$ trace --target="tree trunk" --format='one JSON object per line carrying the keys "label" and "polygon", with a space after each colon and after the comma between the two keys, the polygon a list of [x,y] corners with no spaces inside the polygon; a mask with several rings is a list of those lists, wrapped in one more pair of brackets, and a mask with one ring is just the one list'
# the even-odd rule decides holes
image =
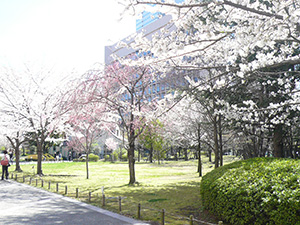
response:
{"label": "tree trunk", "polygon": [[129,176],[130,176],[129,184],[134,184],[136,182],[135,175],[135,167],[134,150],[134,142],[131,140],[130,139],[128,153],[129,169],[129,174],[130,172]]}
{"label": "tree trunk", "polygon": [[[135,173],[135,161],[134,157],[135,143],[135,130],[133,124],[131,123],[129,127],[129,146],[128,153],[129,171],[129,175],[130,177],[129,184],[134,184],[136,182]],[[131,121],[133,121],[133,113],[131,116]]]}
{"label": "tree trunk", "polygon": [[141,149],[139,145],[138,150],[138,162],[140,162],[141,154]]}
{"label": "tree trunk", "polygon": [[86,179],[89,179],[89,163],[88,165],[89,159],[89,152],[87,152],[86,157]]}
{"label": "tree trunk", "polygon": [[15,144],[12,138],[11,140],[11,138],[7,136],[7,138],[11,144],[14,150],[15,154],[15,165],[16,163],[15,171],[20,172],[22,172],[22,170],[20,166],[20,147],[21,143],[19,139],[19,133],[17,133],[17,137],[15,139]]}
{"label": "tree trunk", "polygon": [[219,151],[218,136],[217,122],[217,118],[216,114],[213,118],[214,134],[214,145],[215,161],[215,168],[218,168],[219,166]]}
{"label": "tree trunk", "polygon": [[279,124],[275,126],[273,139],[273,143],[274,151],[273,153],[274,157],[280,158],[284,157],[283,146],[283,135],[282,124]]}
{"label": "tree trunk", "polygon": [[22,172],[22,170],[20,166],[20,148],[19,143],[17,143],[15,149],[14,148],[15,152],[15,162],[16,164],[15,171]]}
{"label": "tree trunk", "polygon": [[43,176],[41,175],[43,175],[42,170],[42,151],[43,153],[42,145],[42,141],[39,141],[38,137],[37,139],[36,137],[37,145],[37,154],[38,158],[37,163],[37,175]]}
{"label": "tree trunk", "polygon": [[197,148],[198,156],[198,169],[199,177],[202,177],[202,168],[201,153],[201,138],[200,127],[200,123],[197,130],[198,134],[198,144]]}
{"label": "tree trunk", "polygon": [[187,148],[184,148],[185,160],[186,161],[188,161],[188,152]]}
{"label": "tree trunk", "polygon": [[212,156],[211,158],[212,152],[211,148],[209,148],[208,153],[209,162],[212,162]]}
{"label": "tree trunk", "polygon": [[149,155],[149,162],[152,163],[153,163],[153,143],[151,143]]}
{"label": "tree trunk", "polygon": [[219,135],[219,156],[220,166],[223,166],[223,148],[222,129],[221,116],[219,116],[218,124],[219,132],[218,131]]}

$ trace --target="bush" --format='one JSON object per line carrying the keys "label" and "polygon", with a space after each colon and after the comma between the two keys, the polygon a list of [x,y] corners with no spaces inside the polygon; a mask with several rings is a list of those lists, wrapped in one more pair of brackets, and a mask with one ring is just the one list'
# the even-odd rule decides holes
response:
{"label": "bush", "polygon": [[202,179],[200,191],[204,207],[217,215],[224,220],[232,224],[296,224],[300,225],[300,161],[291,159],[260,158],[256,158],[243,161],[235,162],[219,168],[205,175]]}
{"label": "bush", "polygon": [[91,153],[91,155],[90,153],[88,159],[89,157],[89,161],[97,162],[99,160],[99,156]]}
{"label": "bush", "polygon": [[111,155],[111,160],[116,161],[119,159],[119,155],[117,151],[113,151],[113,153]]}
{"label": "bush", "polygon": [[126,151],[125,153],[122,154],[122,161],[127,161],[128,160],[128,156]]}
{"label": "bush", "polygon": [[105,155],[104,157],[105,161],[111,161],[110,155]]}

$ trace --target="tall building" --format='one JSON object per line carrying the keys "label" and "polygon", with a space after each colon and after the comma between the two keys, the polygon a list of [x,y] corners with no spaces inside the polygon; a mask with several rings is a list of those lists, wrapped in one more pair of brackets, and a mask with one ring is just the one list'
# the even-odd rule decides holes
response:
{"label": "tall building", "polygon": [[[154,20],[151,21],[147,26],[143,26],[143,29],[138,29],[140,30],[136,31],[137,33],[144,32],[145,37],[151,39],[152,35],[159,31],[162,27],[167,27],[165,28],[171,31],[175,29],[175,26],[169,21],[173,18],[172,17],[168,15],[166,15],[161,18]],[[115,43],[115,44],[109,46],[105,46],[105,63],[106,65],[111,64],[114,60],[113,55],[116,55],[120,57],[123,57],[134,54],[137,50],[138,49],[130,49],[120,46],[119,47],[119,43]],[[130,37],[123,37],[125,38],[120,41],[128,44],[135,41],[134,40],[134,39]]]}
{"label": "tall building", "polygon": [[[143,32],[145,37],[151,40],[152,36],[153,35],[158,32],[158,34],[163,27],[170,32],[174,31],[176,28],[172,21],[172,16],[159,13],[151,13],[144,11],[141,19],[136,20],[136,33]],[[166,94],[170,93],[175,87],[184,86],[187,84],[182,74],[186,72],[174,72],[169,74],[165,80],[161,79],[156,79],[147,89],[145,93],[148,101],[150,101],[154,98],[160,99],[164,98]],[[105,46],[105,64],[108,65],[115,61],[113,55],[117,55],[118,57],[122,57],[131,56],[135,54],[140,57],[137,53],[139,49],[130,49],[123,47],[117,43],[109,46]],[[135,40],[131,37],[127,37],[120,41],[129,44]],[[176,3],[180,3],[184,2],[184,0],[175,0]],[[125,94],[124,98],[126,101],[127,97]],[[171,77],[174,79],[167,79]]]}
{"label": "tall building", "polygon": [[[164,16],[164,14],[160,12],[150,13],[152,12],[145,11],[141,14],[141,18],[136,20],[136,31],[138,31],[144,28],[148,25],[157,20],[158,20]],[[180,3],[184,2],[184,0],[175,0],[175,2],[179,4]],[[150,5],[154,7],[156,5],[154,4]]]}
{"label": "tall building", "polygon": [[159,12],[153,13],[145,11],[144,11],[141,16],[141,19],[137,19],[136,22],[136,31],[138,31],[144,28],[148,25],[155,21],[160,19],[163,15],[163,14]]}

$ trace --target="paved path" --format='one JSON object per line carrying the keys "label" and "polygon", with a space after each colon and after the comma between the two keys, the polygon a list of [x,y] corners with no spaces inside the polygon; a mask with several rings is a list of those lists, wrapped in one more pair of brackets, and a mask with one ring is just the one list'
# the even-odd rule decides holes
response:
{"label": "paved path", "polygon": [[147,224],[97,207],[92,206],[64,196],[46,191],[35,187],[9,180],[0,180],[0,224],[18,225],[22,224],[39,225],[53,224],[74,225],[132,225],[130,224],[139,225],[145,225]]}

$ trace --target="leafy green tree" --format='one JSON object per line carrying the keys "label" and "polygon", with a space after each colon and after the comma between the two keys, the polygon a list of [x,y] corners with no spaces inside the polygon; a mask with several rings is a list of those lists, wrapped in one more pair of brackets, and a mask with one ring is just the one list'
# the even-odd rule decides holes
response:
{"label": "leafy green tree", "polygon": [[158,120],[153,120],[147,124],[143,132],[139,137],[139,143],[145,148],[149,150],[149,162],[152,163],[153,161],[153,157],[157,159],[159,164],[160,160],[164,157],[164,139],[162,135],[163,130],[164,132],[164,127],[162,123]]}

